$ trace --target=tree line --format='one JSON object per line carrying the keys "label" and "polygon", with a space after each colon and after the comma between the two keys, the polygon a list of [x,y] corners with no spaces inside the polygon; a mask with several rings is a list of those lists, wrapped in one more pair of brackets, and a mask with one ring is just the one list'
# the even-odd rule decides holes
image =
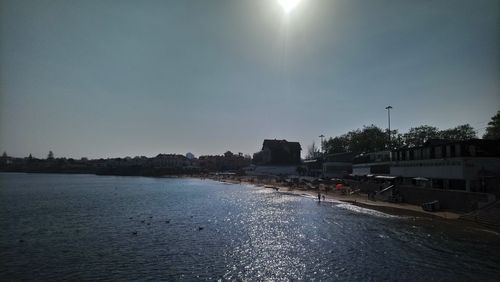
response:
{"label": "tree line", "polygon": [[[324,141],[322,145],[323,151],[328,154],[341,153],[348,152],[359,153],[379,151],[403,147],[414,147],[421,146],[430,139],[443,139],[453,141],[459,141],[478,138],[476,130],[469,124],[458,125],[452,128],[441,130],[437,127],[428,125],[423,125],[411,128],[405,133],[401,133],[396,130],[391,130],[390,138],[387,130],[384,130],[377,126],[372,124],[361,129],[352,130],[342,135],[330,138]],[[496,115],[492,117],[486,129],[486,133],[483,136],[484,139],[500,139],[500,110]],[[307,158],[315,158],[322,154],[320,150],[314,143],[308,147]]]}

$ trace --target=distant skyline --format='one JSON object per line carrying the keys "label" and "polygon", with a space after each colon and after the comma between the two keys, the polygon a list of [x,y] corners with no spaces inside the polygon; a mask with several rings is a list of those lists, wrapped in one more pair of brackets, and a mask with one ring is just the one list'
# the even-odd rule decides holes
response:
{"label": "distant skyline", "polygon": [[250,154],[259,151],[264,139],[284,139],[301,142],[303,151],[323,133],[327,139],[370,124],[387,128],[387,106],[391,104],[391,128],[405,133],[409,128],[425,124],[445,129],[469,122],[482,136],[489,120],[500,108],[500,0],[430,0],[422,1],[400,0],[303,0],[286,16],[277,0],[143,1],[88,0],[84,1],[47,0],[31,1],[0,0],[0,151],[19,157],[30,155],[45,158],[51,149],[57,157],[87,158],[138,156],[152,156],[162,153],[222,154],[228,150]]}

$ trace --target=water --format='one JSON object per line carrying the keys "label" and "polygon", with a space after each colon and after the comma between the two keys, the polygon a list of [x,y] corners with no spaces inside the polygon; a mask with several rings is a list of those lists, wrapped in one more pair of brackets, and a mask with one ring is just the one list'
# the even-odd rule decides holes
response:
{"label": "water", "polygon": [[73,175],[21,174],[0,174],[0,280],[186,280],[324,280],[351,281],[355,280],[470,281],[498,281],[500,277],[498,262],[500,258],[500,236],[476,229],[464,228],[453,222],[392,216],[335,202],[319,204],[312,199],[245,185],[229,185],[207,180]]}

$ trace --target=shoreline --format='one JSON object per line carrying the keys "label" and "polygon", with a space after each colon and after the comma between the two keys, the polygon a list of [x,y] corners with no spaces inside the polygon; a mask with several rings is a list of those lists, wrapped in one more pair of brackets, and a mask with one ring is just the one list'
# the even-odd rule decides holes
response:
{"label": "shoreline", "polygon": [[[427,220],[439,222],[443,224],[449,224],[466,228],[472,228],[478,231],[484,232],[500,236],[498,232],[488,228],[475,222],[460,219],[461,214],[447,211],[433,212],[429,212],[422,210],[420,206],[405,204],[398,204],[386,202],[368,200],[367,194],[361,195],[354,195],[344,196],[331,193],[330,194],[320,193],[325,196],[325,202],[339,202],[379,212],[392,216],[417,220]],[[260,183],[254,183],[242,180],[240,181],[224,179],[205,178],[210,180],[227,184],[239,185],[247,185],[259,188],[272,189],[277,193],[290,194],[302,197],[308,197],[316,200],[317,195],[317,191],[293,189],[277,185],[272,185]]]}
{"label": "shoreline", "polygon": [[[237,180],[233,179],[214,177],[211,175],[180,174],[176,175],[148,176],[130,175],[125,176],[139,177],[168,178],[186,178],[209,179],[223,183],[242,184],[252,185],[258,187],[273,189],[279,192],[284,193],[282,192],[291,193],[300,196],[304,194],[315,198],[319,192],[328,200],[339,201],[374,210],[381,211],[391,214],[398,215],[424,216],[433,218],[454,219],[454,220],[459,219],[461,214],[448,211],[428,212],[423,210],[420,206],[402,203],[393,203],[369,200],[366,194],[341,195],[335,191],[330,191],[330,193],[325,193],[324,191],[317,191],[306,189],[293,189],[281,185],[245,180],[243,176]],[[18,173],[53,174],[65,174],[86,175],[109,176],[124,176],[126,175],[101,175],[92,173],[44,172],[1,172],[4,173]],[[254,179],[252,176],[250,179]]]}
{"label": "shoreline", "polygon": [[381,201],[368,200],[368,195],[359,193],[350,195],[342,195],[334,190],[327,193],[323,191],[319,191],[304,189],[292,189],[279,185],[273,184],[257,183],[240,179],[239,181],[231,179],[225,179],[209,178],[209,179],[223,183],[240,184],[252,185],[258,187],[272,189],[280,193],[287,193],[302,196],[306,195],[313,198],[317,198],[318,192],[323,196],[325,196],[325,200],[336,201],[350,204],[361,207],[379,211],[394,215],[402,215],[418,217],[436,218],[452,220],[456,220],[460,219],[461,214],[455,212],[447,211],[428,212],[423,210],[420,206],[402,203],[392,203]]}
{"label": "shoreline", "polygon": [[[321,195],[325,195],[325,200],[333,200],[351,204],[354,205],[395,215],[423,216],[431,218],[438,218],[455,220],[460,218],[460,214],[448,211],[430,212],[422,210],[420,206],[398,203],[400,204],[378,201],[368,200],[368,195],[364,194],[344,195],[340,195],[335,192],[327,194],[321,192]],[[302,192],[311,196],[317,197],[317,192],[315,191],[307,190]]]}
{"label": "shoreline", "polygon": [[[146,176],[130,176],[133,177],[171,178],[180,178],[205,180],[209,180],[227,184],[242,184],[260,188],[272,189],[279,193],[287,194],[291,194],[302,197],[307,197],[316,200],[319,191],[321,195],[325,195],[326,202],[339,202],[384,213],[389,215],[418,218],[424,218],[434,220],[439,220],[450,223],[454,222],[486,232],[495,234],[500,236],[499,232],[472,221],[461,219],[461,214],[449,211],[429,212],[422,210],[420,206],[401,203],[393,203],[369,200],[367,194],[340,195],[336,190],[329,193],[322,191],[306,189],[292,188],[280,185],[268,183],[264,183],[260,181],[256,182],[255,178],[241,177],[237,179],[215,177],[212,175],[196,175],[182,174],[180,175]],[[103,176],[90,173],[62,173],[18,172],[0,172],[0,173],[27,174],[45,174],[80,175]],[[112,177],[117,175],[108,175]]]}

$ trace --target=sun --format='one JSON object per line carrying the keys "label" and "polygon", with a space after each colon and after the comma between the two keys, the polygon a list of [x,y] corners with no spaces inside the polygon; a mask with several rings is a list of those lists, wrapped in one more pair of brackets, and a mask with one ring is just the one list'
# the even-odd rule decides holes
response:
{"label": "sun", "polygon": [[285,13],[288,14],[299,4],[301,0],[277,0],[278,2],[282,7]]}

